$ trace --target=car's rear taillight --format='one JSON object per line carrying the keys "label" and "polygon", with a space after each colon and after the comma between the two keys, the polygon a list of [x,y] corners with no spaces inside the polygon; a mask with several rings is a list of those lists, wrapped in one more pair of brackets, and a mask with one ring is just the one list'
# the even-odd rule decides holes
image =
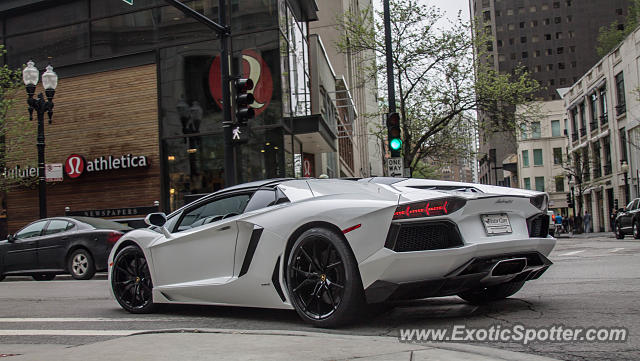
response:
{"label": "car's rear taillight", "polygon": [[466,200],[459,198],[443,198],[441,199],[437,199],[401,205],[397,207],[393,217],[394,220],[439,216],[450,214],[464,207]]}
{"label": "car's rear taillight", "polygon": [[107,236],[107,240],[108,242],[113,244],[115,243],[122,237],[123,233],[117,232],[113,231],[115,232],[110,232]]}

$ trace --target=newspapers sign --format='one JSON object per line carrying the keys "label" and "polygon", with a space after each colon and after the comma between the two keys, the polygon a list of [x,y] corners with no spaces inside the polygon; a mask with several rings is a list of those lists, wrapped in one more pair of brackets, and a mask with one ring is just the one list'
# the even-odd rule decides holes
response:
{"label": "newspapers sign", "polygon": [[393,177],[403,177],[404,171],[403,164],[403,160],[400,156],[395,158],[390,158],[387,160],[387,164],[388,176]]}

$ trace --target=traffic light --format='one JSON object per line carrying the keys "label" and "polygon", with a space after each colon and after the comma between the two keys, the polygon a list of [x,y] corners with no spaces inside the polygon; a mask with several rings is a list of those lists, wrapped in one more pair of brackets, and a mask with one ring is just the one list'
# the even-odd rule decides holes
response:
{"label": "traffic light", "polygon": [[401,157],[402,142],[401,138],[400,123],[400,118],[399,113],[394,112],[387,115],[388,142],[389,150],[393,158],[397,157]]}
{"label": "traffic light", "polygon": [[573,208],[573,203],[572,198],[570,193],[567,193],[566,195],[566,199],[568,208]]}
{"label": "traffic light", "polygon": [[619,209],[619,204],[618,199],[614,199],[614,209],[617,210]]}
{"label": "traffic light", "polygon": [[235,90],[236,120],[239,126],[246,126],[249,120],[253,118],[255,114],[253,108],[249,107],[255,101],[253,94],[247,92],[252,89],[254,86],[253,80],[245,78],[235,79]]}

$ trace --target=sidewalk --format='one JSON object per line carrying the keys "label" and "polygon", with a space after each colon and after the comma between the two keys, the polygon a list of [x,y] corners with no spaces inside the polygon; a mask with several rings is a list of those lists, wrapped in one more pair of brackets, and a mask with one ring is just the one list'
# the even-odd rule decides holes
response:
{"label": "sidewalk", "polygon": [[578,234],[568,233],[563,233],[557,234],[553,237],[560,238],[574,238],[578,239],[601,238],[615,238],[615,236],[613,232],[596,232],[592,233],[582,233]]}
{"label": "sidewalk", "polygon": [[548,358],[485,347],[451,343],[401,343],[394,337],[340,335],[314,332],[278,331],[248,331],[212,329],[208,330],[171,330],[139,334],[80,346],[43,348],[43,345],[0,345],[0,354],[18,353],[23,355],[7,357],[7,361],[19,361],[23,360],[44,361],[90,360],[95,361],[119,360],[154,361],[185,360],[346,360],[357,359],[386,361],[469,360],[487,361],[492,360],[533,361],[548,361],[553,360]]}

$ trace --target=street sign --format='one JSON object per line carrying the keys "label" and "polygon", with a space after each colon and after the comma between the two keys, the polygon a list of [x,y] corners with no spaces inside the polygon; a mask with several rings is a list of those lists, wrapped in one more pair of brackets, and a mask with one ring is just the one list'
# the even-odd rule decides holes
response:
{"label": "street sign", "polygon": [[394,158],[389,158],[387,161],[388,175],[391,177],[402,177],[404,173],[403,162],[401,157],[396,157]]}
{"label": "street sign", "polygon": [[46,182],[62,182],[63,180],[63,166],[60,162],[55,164],[46,164],[45,169],[45,178]]}
{"label": "street sign", "polygon": [[121,0],[130,5],[133,5],[134,0]]}

